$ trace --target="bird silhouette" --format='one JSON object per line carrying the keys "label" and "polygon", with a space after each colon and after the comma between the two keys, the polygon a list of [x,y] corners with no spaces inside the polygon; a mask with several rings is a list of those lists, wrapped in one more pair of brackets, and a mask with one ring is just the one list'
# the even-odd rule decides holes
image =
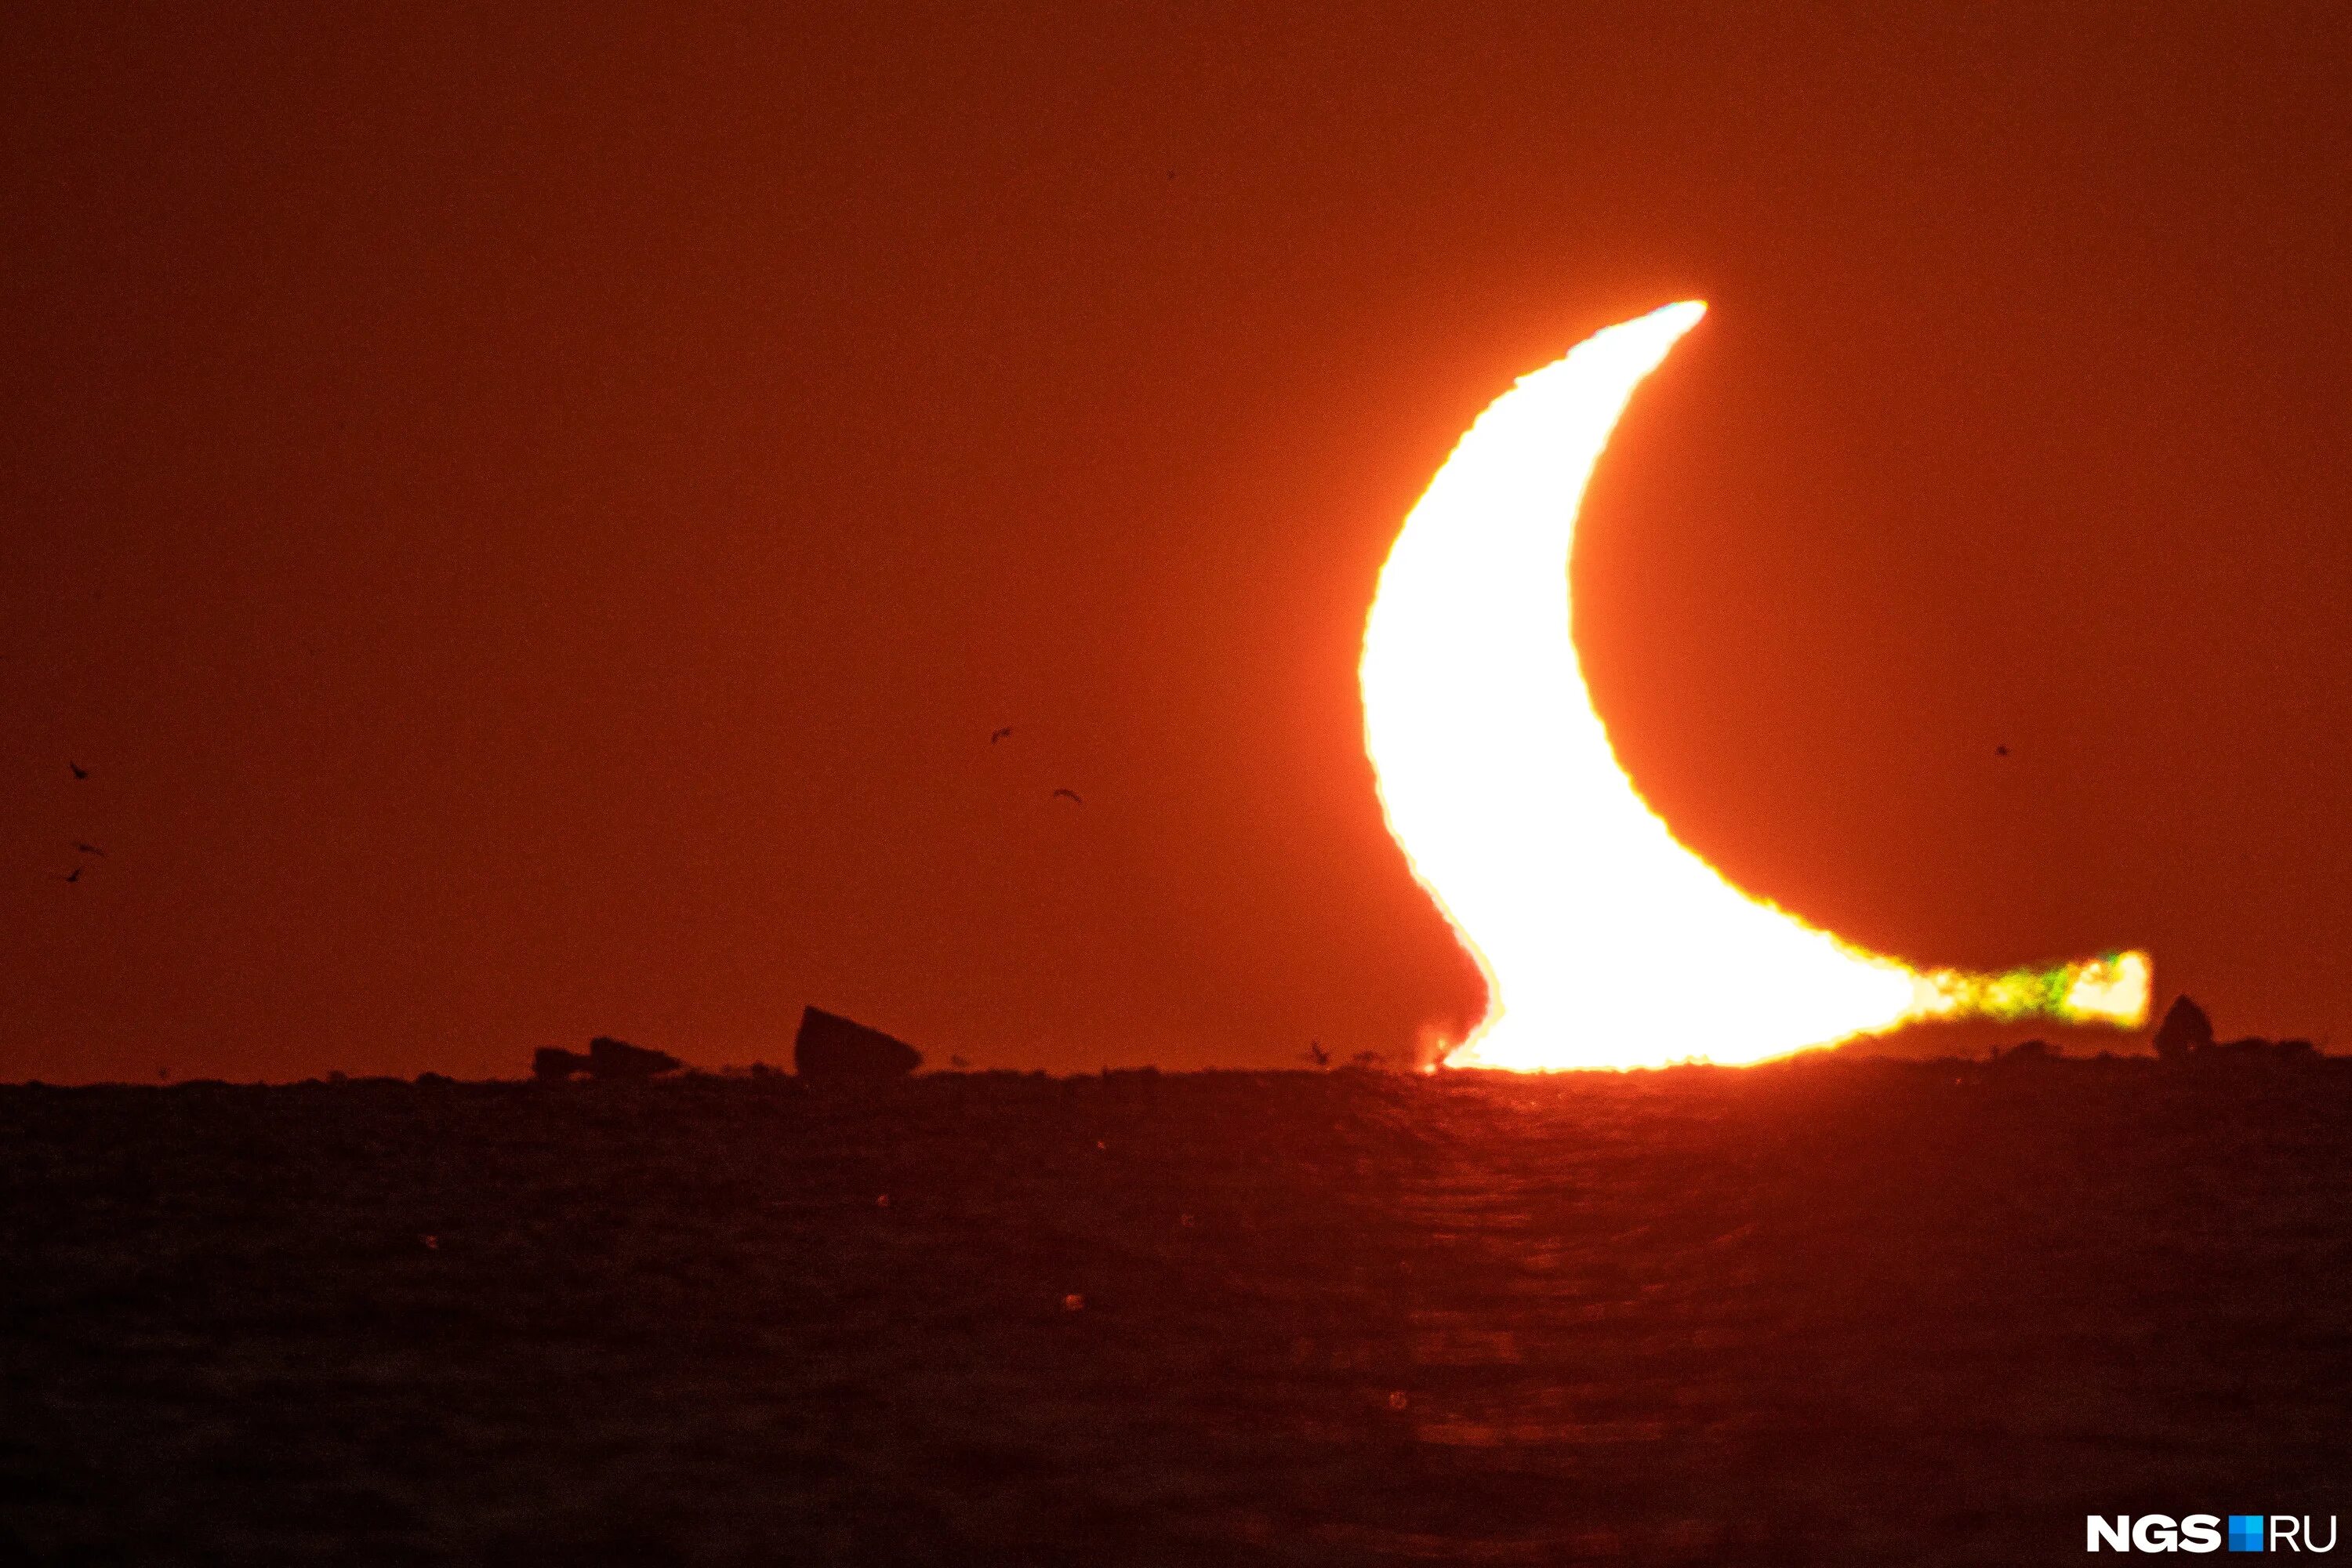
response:
{"label": "bird silhouette", "polygon": [[77,843],[76,847],[79,853],[97,856],[103,858],[107,853],[101,848],[89,843]]}
{"label": "bird silhouette", "polygon": [[1014,732],[1013,726],[1006,726],[994,731],[989,739],[992,745],[1010,736]]}
{"label": "bird silhouette", "polygon": [[1331,1060],[1330,1053],[1319,1045],[1319,1039],[1311,1042],[1304,1057],[1317,1068],[1327,1068]]}
{"label": "bird silhouette", "polygon": [[62,879],[68,884],[78,883],[82,874],[84,868],[77,867],[69,873],[64,876]]}
{"label": "bird silhouette", "polygon": [[1080,795],[1076,792],[1066,788],[1056,788],[1050,798],[1066,798],[1075,804],[1082,805],[1084,804]]}
{"label": "bird silhouette", "polygon": [[1996,755],[2005,757],[2010,754],[2008,747],[2004,744],[1996,746]]}
{"label": "bird silhouette", "polygon": [[89,771],[84,768],[77,763],[69,761],[68,765],[74,778],[78,780],[86,780],[89,775]]}

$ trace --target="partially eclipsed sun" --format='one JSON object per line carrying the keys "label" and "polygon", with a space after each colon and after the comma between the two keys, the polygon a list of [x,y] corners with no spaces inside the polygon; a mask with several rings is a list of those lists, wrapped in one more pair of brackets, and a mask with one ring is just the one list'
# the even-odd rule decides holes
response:
{"label": "partially eclipsed sun", "polygon": [[1466,434],[1409,517],[1384,567],[1369,620],[1360,669],[1368,746],[1391,832],[1487,981],[1487,1015],[1447,1063],[1524,1070],[1655,1066],[1683,1060],[1748,1063],[1927,1017],[1972,1015],[2139,1026],[2146,1015],[2151,972],[2144,952],[1995,974],[1917,970],[1852,945],[1738,889],[1677,841],[1620,768],[1585,685],[1573,644],[1567,572],[1579,506],[1590,475],[1631,394],[1706,310],[1691,300],[1602,331],[1493,403]]}

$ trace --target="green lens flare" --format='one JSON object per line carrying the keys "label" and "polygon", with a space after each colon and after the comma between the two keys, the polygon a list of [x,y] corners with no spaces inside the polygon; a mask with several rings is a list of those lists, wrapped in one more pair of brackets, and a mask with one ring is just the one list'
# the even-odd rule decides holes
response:
{"label": "green lens flare", "polygon": [[2092,960],[2047,967],[2026,967],[1990,973],[1945,970],[1923,975],[1933,999],[1925,1010],[1934,1016],[1987,1017],[2003,1022],[2039,1017],[2068,1024],[2103,1024],[2131,1029],[2145,1024],[2153,974],[2148,955],[2137,951],[2112,952]]}

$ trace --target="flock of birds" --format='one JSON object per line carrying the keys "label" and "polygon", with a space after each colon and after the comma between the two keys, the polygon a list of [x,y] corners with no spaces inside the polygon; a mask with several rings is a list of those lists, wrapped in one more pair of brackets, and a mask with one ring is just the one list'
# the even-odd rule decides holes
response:
{"label": "flock of birds", "polygon": [[[1059,787],[1051,792],[1049,799],[1066,800],[1076,805],[1084,806],[1083,797],[1072,788]],[[76,853],[86,858],[106,858],[106,850],[89,842],[76,842]],[[86,859],[60,878],[68,885],[79,884],[89,866]],[[90,772],[77,761],[68,760],[68,764],[74,781],[88,781]],[[996,730],[989,736],[992,747],[1012,737],[1015,728],[1008,725]]]}
{"label": "flock of birds", "polygon": [[[87,842],[76,842],[75,852],[83,857],[105,858],[106,852],[100,847]],[[86,859],[62,877],[62,880],[70,885],[78,884],[89,867]],[[69,760],[68,765],[75,781],[88,781],[89,771],[77,762]]]}
{"label": "flock of birds", "polygon": [[[1045,799],[1065,799],[1075,806],[1085,806],[1085,798],[1076,790],[1055,790]],[[97,856],[103,860],[107,853],[94,844],[76,844],[72,850],[83,856]],[[1013,741],[1013,726],[1007,724],[988,736],[988,745],[995,745],[996,741]],[[69,759],[65,765],[71,769],[76,781],[88,781],[90,770]],[[82,873],[90,867],[84,862],[65,874],[66,884],[71,886],[82,879]],[[2006,757],[2010,751],[2005,745],[1993,745],[1993,757]]]}
{"label": "flock of birds", "polygon": [[[1083,798],[1075,791],[1066,787],[1054,789],[1049,799],[1066,799],[1075,805],[1084,805]],[[990,737],[990,744],[992,746],[1013,736],[1014,732],[1013,726],[1004,726],[994,731]]]}
{"label": "flock of birds", "polygon": [[[1333,1057],[1318,1041],[1312,1041],[1302,1057],[1316,1068],[1328,1068]],[[85,858],[106,858],[106,850],[87,841],[78,841],[74,847],[77,853]],[[1383,1059],[1377,1052],[1364,1051],[1353,1058],[1354,1065],[1369,1068],[1381,1065]],[[1067,787],[1056,787],[1048,799],[1065,799],[1080,807],[1085,804],[1078,793]],[[993,731],[988,740],[992,747],[1013,736],[1015,727],[1008,725]],[[78,884],[88,868],[87,859],[61,878],[68,885]],[[68,761],[72,777],[78,782],[88,781],[90,772],[76,761]],[[2011,754],[2008,745],[1996,745],[1995,755],[2005,758]],[[951,1065],[961,1070],[969,1065],[961,1058],[952,1058]],[[168,1079],[170,1068],[162,1068],[160,1076]],[[432,1238],[427,1237],[426,1246],[434,1245]]]}

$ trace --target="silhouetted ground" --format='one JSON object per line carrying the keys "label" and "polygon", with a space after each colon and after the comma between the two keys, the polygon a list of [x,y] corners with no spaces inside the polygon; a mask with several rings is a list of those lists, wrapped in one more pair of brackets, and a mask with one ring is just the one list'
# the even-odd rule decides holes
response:
{"label": "silhouetted ground", "polygon": [[2140,1062],[1975,1066],[1835,1062],[1539,1079],[1326,1074],[922,1078],[866,1091],[812,1094],[792,1080],[0,1089],[0,1562],[613,1563],[2011,1563],[2080,1560],[2085,1512],[2352,1512],[2346,1415],[2352,1413],[2352,1063],[2172,1071]]}

